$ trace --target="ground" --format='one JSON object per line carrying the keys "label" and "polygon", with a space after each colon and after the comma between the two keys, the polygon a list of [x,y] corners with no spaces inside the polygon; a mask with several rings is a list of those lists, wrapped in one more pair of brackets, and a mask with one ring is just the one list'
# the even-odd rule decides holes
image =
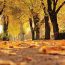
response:
{"label": "ground", "polygon": [[55,41],[55,40],[44,41],[40,40],[41,41],[0,41],[0,65],[65,65],[65,40],[62,40],[58,41],[60,40]]}

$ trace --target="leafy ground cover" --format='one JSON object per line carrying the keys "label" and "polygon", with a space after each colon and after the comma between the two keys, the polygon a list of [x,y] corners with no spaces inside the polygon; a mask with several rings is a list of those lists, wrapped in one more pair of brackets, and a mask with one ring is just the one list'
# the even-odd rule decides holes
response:
{"label": "leafy ground cover", "polygon": [[56,40],[58,41],[52,40],[47,40],[49,41],[45,40],[45,41],[40,40],[36,41],[32,41],[28,40],[30,41],[0,41],[0,65],[65,65],[65,40]]}

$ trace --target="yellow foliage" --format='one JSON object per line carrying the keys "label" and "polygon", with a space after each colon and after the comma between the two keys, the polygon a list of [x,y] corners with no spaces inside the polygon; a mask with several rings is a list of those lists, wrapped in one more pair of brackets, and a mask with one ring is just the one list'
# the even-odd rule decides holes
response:
{"label": "yellow foliage", "polygon": [[[43,9],[42,9],[40,0],[7,0],[6,5],[5,12],[8,17],[9,15],[9,20],[10,24],[9,22],[9,28],[8,29],[9,33],[13,35],[13,36],[17,36],[19,34],[20,30],[20,26],[19,22],[23,22],[23,25],[22,25],[24,29],[25,33],[25,34],[29,33],[30,29],[29,24],[29,19],[28,21],[29,17],[32,17],[31,13],[29,8],[33,8],[34,12],[37,12],[39,15],[40,20],[42,20],[44,16],[44,14]],[[62,26],[61,22],[63,22],[65,18],[65,4],[60,11],[58,15],[58,17],[59,27],[62,28]],[[59,0],[57,4],[57,9],[59,7],[64,0]],[[47,9],[47,2],[46,1],[48,0],[44,0],[44,2]],[[62,20],[61,21],[61,19],[62,19]]]}

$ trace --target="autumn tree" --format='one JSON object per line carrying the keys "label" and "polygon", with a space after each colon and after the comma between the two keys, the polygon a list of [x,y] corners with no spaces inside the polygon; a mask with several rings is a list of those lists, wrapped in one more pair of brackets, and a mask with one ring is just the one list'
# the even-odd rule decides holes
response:
{"label": "autumn tree", "polygon": [[32,22],[32,18],[29,18],[30,27],[32,35],[32,40],[35,40],[35,33]]}
{"label": "autumn tree", "polygon": [[8,16],[3,16],[3,35],[4,33],[3,38],[4,42],[5,40],[8,41],[9,40],[8,35],[8,25],[9,23]]}
{"label": "autumn tree", "polygon": [[44,2],[45,1],[41,0],[41,4],[44,12],[44,16],[45,26],[45,39],[50,39],[50,28],[49,21],[49,17],[48,12],[45,5],[44,6]]}
{"label": "autumn tree", "polygon": [[20,19],[19,17],[20,30],[20,32],[18,36],[19,36],[20,40],[24,40],[25,38],[24,39],[25,33],[23,28],[23,24]]}
{"label": "autumn tree", "polygon": [[[36,40],[35,39],[37,40],[40,39],[40,33],[39,24],[38,26],[39,20],[38,13],[32,12],[34,10],[31,10],[31,12],[33,15],[33,21],[32,18],[29,18],[30,25],[32,36],[32,40]],[[34,22],[34,26],[33,28],[33,24]],[[33,23],[32,24],[32,22],[33,22]]]}
{"label": "autumn tree", "polygon": [[30,23],[31,30],[32,32],[32,37],[33,41],[35,38],[36,40],[40,39],[40,29],[38,23],[39,25],[39,18],[38,13],[34,12],[34,8],[32,2],[30,7],[31,8],[29,8],[33,18],[34,27],[33,29],[32,23],[32,19],[29,19]]}
{"label": "autumn tree", "polygon": [[[34,11],[34,6],[32,0],[28,0],[30,1],[30,5],[28,2],[28,5],[27,5],[30,12],[32,16],[32,17],[29,18],[30,27],[32,35],[32,40],[36,40],[35,39],[37,40],[40,39],[40,34],[39,21],[40,21],[38,13]],[[27,4],[24,0],[23,2],[26,4]],[[36,1],[35,0],[35,2],[36,2]],[[33,27],[33,25],[34,25],[34,26]]]}
{"label": "autumn tree", "polygon": [[[17,21],[14,23],[17,23],[18,21],[19,26],[18,31],[19,29],[19,32],[16,38],[15,37],[15,41],[18,37],[18,40],[22,40],[20,41],[24,40],[24,37],[25,33],[23,27],[23,20],[22,22],[23,17],[22,16],[26,13],[22,14],[23,13],[22,9],[23,11],[23,8],[21,8],[22,3],[21,6],[19,1],[18,0],[16,4],[16,1],[14,1],[10,0],[8,3],[9,5],[9,7],[11,14],[9,15],[13,17],[13,20]],[[13,35],[13,37],[14,37],[14,36]]]}
{"label": "autumn tree", "polygon": [[2,6],[3,6],[0,12],[0,15],[3,15],[2,20],[3,18],[3,40],[9,40],[8,35],[8,27],[9,21],[8,20],[8,16],[5,15],[5,10],[6,4],[6,0],[5,0],[1,3],[3,3]]}
{"label": "autumn tree", "polygon": [[53,28],[54,36],[56,40],[59,39],[59,29],[57,21],[57,15],[60,10],[65,3],[65,1],[57,8],[56,9],[58,1],[59,0],[47,0],[48,10],[48,11],[52,25],[53,25]]}
{"label": "autumn tree", "polygon": [[[35,11],[33,16],[34,24],[34,30],[36,34],[35,38],[36,37],[35,39],[37,40],[40,39],[40,29],[38,23],[39,25],[39,20],[38,13],[35,13]],[[33,12],[32,11],[32,13],[33,13]]]}

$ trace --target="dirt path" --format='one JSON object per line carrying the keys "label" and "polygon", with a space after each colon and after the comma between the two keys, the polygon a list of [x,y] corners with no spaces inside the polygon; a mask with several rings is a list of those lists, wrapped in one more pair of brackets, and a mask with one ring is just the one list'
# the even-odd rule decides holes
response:
{"label": "dirt path", "polygon": [[[62,54],[55,54],[53,55],[53,54],[48,54],[48,53],[44,54],[44,53],[40,53],[39,50],[42,47],[43,44],[40,44],[39,46],[35,44],[35,45],[33,44],[33,45],[30,45],[25,43],[25,44],[21,44],[21,45],[19,44],[20,45],[20,48],[18,47],[18,48],[16,46],[13,46],[11,45],[11,46],[9,46],[10,48],[5,47],[5,48],[2,48],[2,47],[0,48],[0,65],[65,65],[65,55],[62,55]],[[3,43],[3,42],[2,42]],[[47,43],[48,43],[48,42]],[[58,43],[58,42],[57,42]],[[10,44],[9,44],[10,45]],[[16,48],[15,47],[16,47]],[[65,52],[65,51],[64,52]]]}
{"label": "dirt path", "polygon": [[[28,48],[24,49],[14,49],[10,50],[10,53],[9,54],[7,53],[0,52],[0,65],[2,64],[4,65],[10,63],[11,65],[15,65],[13,64],[18,65],[16,64],[21,65],[65,65],[65,56],[59,55],[55,55],[43,54],[39,54],[37,50],[38,49],[33,49]],[[4,62],[6,64],[3,64]],[[4,51],[4,50],[3,49],[3,51]]]}

